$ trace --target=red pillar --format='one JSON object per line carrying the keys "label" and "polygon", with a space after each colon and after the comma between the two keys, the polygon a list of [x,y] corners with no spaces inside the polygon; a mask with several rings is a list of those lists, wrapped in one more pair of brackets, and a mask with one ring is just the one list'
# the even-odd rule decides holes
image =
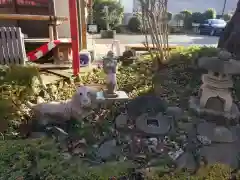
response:
{"label": "red pillar", "polygon": [[73,63],[72,65],[73,69],[73,73],[76,77],[80,71],[80,67],[79,52],[79,39],[78,28],[77,9],[77,5],[76,0],[69,0],[69,10],[70,22],[71,36],[72,48]]}

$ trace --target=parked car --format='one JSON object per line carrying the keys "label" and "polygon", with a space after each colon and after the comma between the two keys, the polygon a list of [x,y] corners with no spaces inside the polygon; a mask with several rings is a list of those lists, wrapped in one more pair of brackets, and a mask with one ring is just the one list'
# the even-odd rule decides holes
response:
{"label": "parked car", "polygon": [[205,20],[202,24],[199,25],[199,31],[201,35],[209,35],[211,36],[220,35],[221,33],[224,29],[227,23],[225,23],[227,22],[221,19],[207,19],[209,20]]}

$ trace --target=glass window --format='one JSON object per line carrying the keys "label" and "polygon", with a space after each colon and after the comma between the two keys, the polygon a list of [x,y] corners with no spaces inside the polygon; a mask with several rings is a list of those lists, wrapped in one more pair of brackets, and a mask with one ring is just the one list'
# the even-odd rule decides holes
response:
{"label": "glass window", "polygon": [[211,20],[211,23],[214,24],[225,24],[226,22],[224,20],[220,19],[215,19]]}

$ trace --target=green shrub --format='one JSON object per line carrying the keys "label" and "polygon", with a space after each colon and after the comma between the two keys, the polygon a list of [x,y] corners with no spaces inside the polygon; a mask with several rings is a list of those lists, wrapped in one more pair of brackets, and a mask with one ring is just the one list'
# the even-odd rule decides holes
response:
{"label": "green shrub", "polygon": [[192,12],[192,22],[195,23],[202,23],[205,19],[204,15],[202,13],[198,12],[194,12],[193,14]]}
{"label": "green shrub", "polygon": [[[10,126],[14,124],[19,124],[24,117],[24,110],[21,104],[30,99],[34,93],[34,90],[38,89],[41,85],[41,79],[37,68],[33,66],[25,66],[9,66],[11,67],[4,66],[0,66],[0,77],[1,75],[0,84],[0,89],[1,93],[0,100],[0,117],[1,121],[0,126],[3,124],[10,124]],[[2,126],[0,132],[4,133],[8,129],[2,129]]]}
{"label": "green shrub", "polygon": [[139,17],[135,16],[131,18],[128,23],[128,29],[132,32],[138,33],[141,32],[141,19],[140,21]]}
{"label": "green shrub", "polygon": [[180,14],[182,14],[183,18],[184,25],[184,29],[188,30],[192,29],[192,13],[190,11],[184,10],[186,11],[181,11]]}
{"label": "green shrub", "polygon": [[232,17],[232,14],[225,14],[224,13],[223,18],[225,21],[229,21]]}
{"label": "green shrub", "polygon": [[112,29],[116,31],[116,33],[126,33],[127,31],[127,26],[125,25],[120,25]]}
{"label": "green shrub", "polygon": [[208,19],[216,19],[216,10],[212,8],[207,9],[204,13],[203,12],[205,20]]}
{"label": "green shrub", "polygon": [[95,167],[89,168],[80,158],[74,157],[75,159],[65,160],[63,154],[61,154],[56,145],[54,141],[47,139],[40,139],[36,140],[30,140],[4,141],[0,141],[0,152],[1,150],[0,159],[0,179],[17,180],[15,179],[34,180],[38,179],[51,180],[64,180],[68,179],[75,180],[105,180],[112,176],[117,176],[127,174],[128,169],[133,166],[129,163],[107,163],[103,165]]}
{"label": "green shrub", "polygon": [[187,172],[182,171],[174,173],[173,173],[170,175],[165,175],[161,177],[160,177],[156,175],[151,179],[154,180],[187,180],[185,179],[192,180],[226,180],[231,178],[231,168],[230,168],[227,166],[219,164],[214,165],[200,168],[198,172],[195,174],[194,175]]}
{"label": "green shrub", "polygon": [[[94,23],[98,24],[99,30],[106,30],[107,24],[108,21],[110,28],[111,29],[117,26],[121,23],[123,16],[123,8],[121,4],[119,2],[111,0],[95,0],[94,3],[93,7],[93,11]],[[104,12],[104,7],[107,6],[108,6],[109,13],[107,14],[109,15],[107,19],[106,17],[106,12]]]}

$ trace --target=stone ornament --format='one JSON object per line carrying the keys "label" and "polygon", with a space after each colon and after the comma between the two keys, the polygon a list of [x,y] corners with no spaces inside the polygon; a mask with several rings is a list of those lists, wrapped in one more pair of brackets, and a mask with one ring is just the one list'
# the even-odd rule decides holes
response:
{"label": "stone ornament", "polygon": [[141,131],[147,134],[156,135],[163,135],[168,133],[169,131],[170,133],[171,125],[171,120],[169,120],[165,115],[164,117],[162,113],[159,113],[155,116],[150,116],[147,113],[143,114],[136,119],[136,129]]}
{"label": "stone ornament", "polygon": [[107,54],[107,55],[103,60],[103,68],[104,72],[106,75],[106,83],[107,89],[104,94],[105,96],[110,97],[117,97],[118,95],[116,94],[117,86],[117,79],[116,75],[117,69],[117,61],[114,57],[114,53],[111,51],[110,50]]}
{"label": "stone ornament", "polygon": [[200,113],[205,112],[209,114],[218,115],[233,119],[237,118],[239,115],[239,111],[236,105],[234,104],[231,90],[233,86],[232,76],[236,74],[240,73],[240,62],[234,59],[231,53],[221,49],[216,57],[203,57],[198,60],[198,67],[205,69],[209,72],[202,75],[202,84],[200,88],[198,97],[191,97],[190,102],[190,107]]}

